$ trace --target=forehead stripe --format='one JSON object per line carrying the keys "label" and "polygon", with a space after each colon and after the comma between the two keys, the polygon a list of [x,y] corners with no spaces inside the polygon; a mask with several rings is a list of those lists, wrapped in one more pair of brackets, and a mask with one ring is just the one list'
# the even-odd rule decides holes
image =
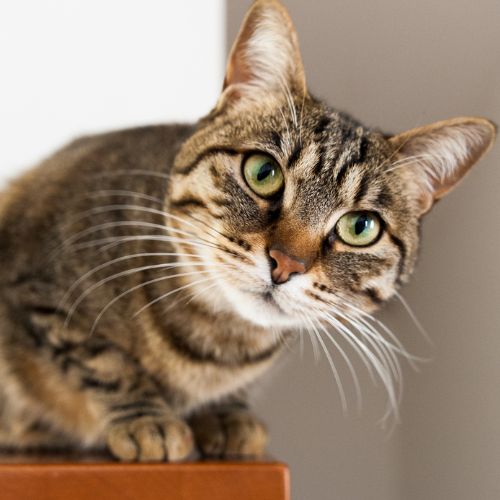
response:
{"label": "forehead stripe", "polygon": [[354,202],[355,204],[359,204],[363,199],[366,195],[369,189],[371,179],[366,175],[362,175],[359,182],[356,193],[354,197]]}
{"label": "forehead stripe", "polygon": [[381,189],[377,197],[377,204],[381,207],[386,208],[390,206],[393,202],[392,196],[389,191],[385,189]]}
{"label": "forehead stripe", "polygon": [[331,122],[331,117],[327,115],[323,115],[320,119],[314,130],[314,134],[317,136],[321,136],[326,129],[327,129]]}
{"label": "forehead stripe", "polygon": [[296,163],[300,156],[302,151],[302,147],[301,143],[297,143],[289,158],[287,163],[288,169],[291,169]]}
{"label": "forehead stripe", "polygon": [[404,267],[407,253],[406,246],[403,241],[394,235],[388,230],[388,234],[391,240],[398,249],[400,254],[400,257],[398,267],[398,275],[396,280],[397,284],[401,282],[400,278],[404,271]]}
{"label": "forehead stripe", "polygon": [[318,160],[313,169],[314,174],[317,176],[322,172],[324,165],[324,163],[325,149],[323,145],[320,145],[318,152],[319,156]]}
{"label": "forehead stripe", "polygon": [[278,151],[282,149],[282,139],[279,133],[275,131],[272,131],[269,138],[269,141]]}
{"label": "forehead stripe", "polygon": [[198,166],[200,162],[208,157],[219,154],[224,154],[228,155],[233,156],[240,154],[240,152],[232,148],[221,146],[213,146],[206,149],[199,153],[195,159],[189,164],[185,166],[178,169],[176,173],[184,175],[188,175]]}

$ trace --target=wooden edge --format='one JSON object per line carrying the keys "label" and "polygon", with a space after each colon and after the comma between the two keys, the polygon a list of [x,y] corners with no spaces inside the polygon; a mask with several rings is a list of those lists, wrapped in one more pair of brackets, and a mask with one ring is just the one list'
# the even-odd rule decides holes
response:
{"label": "wooden edge", "polygon": [[290,500],[289,469],[284,463],[270,461],[268,462],[203,462],[168,464],[149,464],[100,462],[84,463],[71,462],[47,463],[0,463],[0,487],[2,500],[17,500],[26,498],[32,500],[96,500],[100,499],[113,500],[134,499],[143,500]]}

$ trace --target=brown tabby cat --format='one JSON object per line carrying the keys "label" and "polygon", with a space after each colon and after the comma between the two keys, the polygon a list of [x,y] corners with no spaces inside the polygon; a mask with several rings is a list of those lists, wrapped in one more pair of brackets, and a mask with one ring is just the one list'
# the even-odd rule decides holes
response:
{"label": "brown tabby cat", "polygon": [[387,387],[390,405],[397,405],[397,355],[403,348],[369,314],[393,295],[414,269],[421,217],[456,184],[493,144],[495,125],[482,118],[455,118],[390,137],[368,128],[311,96],[306,87],[296,34],[285,8],[276,0],[257,0],[248,14],[229,58],[223,92],[215,109],[197,124],[147,127],[78,139],[12,184],[0,198],[0,445],[12,449],[63,447],[84,448],[107,446],[121,460],[159,461],[184,459],[196,446],[203,454],[220,456],[255,456],[264,453],[266,429],[247,409],[243,389],[275,362],[288,335],[304,327],[322,347],[343,337]]}

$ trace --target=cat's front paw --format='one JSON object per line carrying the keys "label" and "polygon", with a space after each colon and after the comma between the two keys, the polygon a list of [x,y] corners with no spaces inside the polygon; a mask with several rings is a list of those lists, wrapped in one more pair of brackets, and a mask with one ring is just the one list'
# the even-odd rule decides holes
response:
{"label": "cat's front paw", "polygon": [[258,458],[265,454],[268,437],[266,428],[260,420],[248,411],[236,411],[221,414],[215,413],[205,413],[194,416],[190,422],[194,433],[197,446],[202,454],[209,457],[236,458]]}
{"label": "cat's front paw", "polygon": [[162,461],[178,461],[184,459],[192,452],[194,445],[193,435],[189,426],[183,421],[170,416],[164,417],[157,417],[145,416],[139,418],[111,424],[107,436],[108,448],[115,457],[123,461],[157,462]]}

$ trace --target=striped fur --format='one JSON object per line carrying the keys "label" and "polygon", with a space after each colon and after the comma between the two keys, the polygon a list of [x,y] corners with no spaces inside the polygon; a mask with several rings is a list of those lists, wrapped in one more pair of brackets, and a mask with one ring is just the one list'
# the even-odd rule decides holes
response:
{"label": "striped fur", "polygon": [[[251,456],[263,453],[267,436],[263,425],[246,407],[244,389],[269,368],[293,333],[304,328],[335,342],[330,326],[348,338],[356,352],[373,347],[369,361],[388,389],[392,406],[396,400],[392,378],[397,369],[398,344],[386,341],[367,315],[396,293],[399,286],[408,280],[416,262],[421,216],[466,173],[493,141],[494,127],[484,119],[451,120],[389,138],[330,108],[307,92],[295,31],[283,6],[275,0],[258,0],[250,11],[230,57],[224,91],[214,111],[195,125],[147,127],[78,139],[11,184],[0,198],[0,444],[5,449],[107,447],[119,459],[149,461],[184,459],[196,445],[202,453],[220,456]],[[242,174],[242,161],[252,152],[266,152],[280,164],[285,181],[284,190],[271,199],[259,198],[247,185]],[[339,240],[334,229],[340,216],[354,210],[378,212],[383,230],[379,239],[368,247],[351,247]],[[301,260],[306,271],[277,286],[271,279],[270,247]],[[367,338],[363,348],[351,336],[356,328]]]}

